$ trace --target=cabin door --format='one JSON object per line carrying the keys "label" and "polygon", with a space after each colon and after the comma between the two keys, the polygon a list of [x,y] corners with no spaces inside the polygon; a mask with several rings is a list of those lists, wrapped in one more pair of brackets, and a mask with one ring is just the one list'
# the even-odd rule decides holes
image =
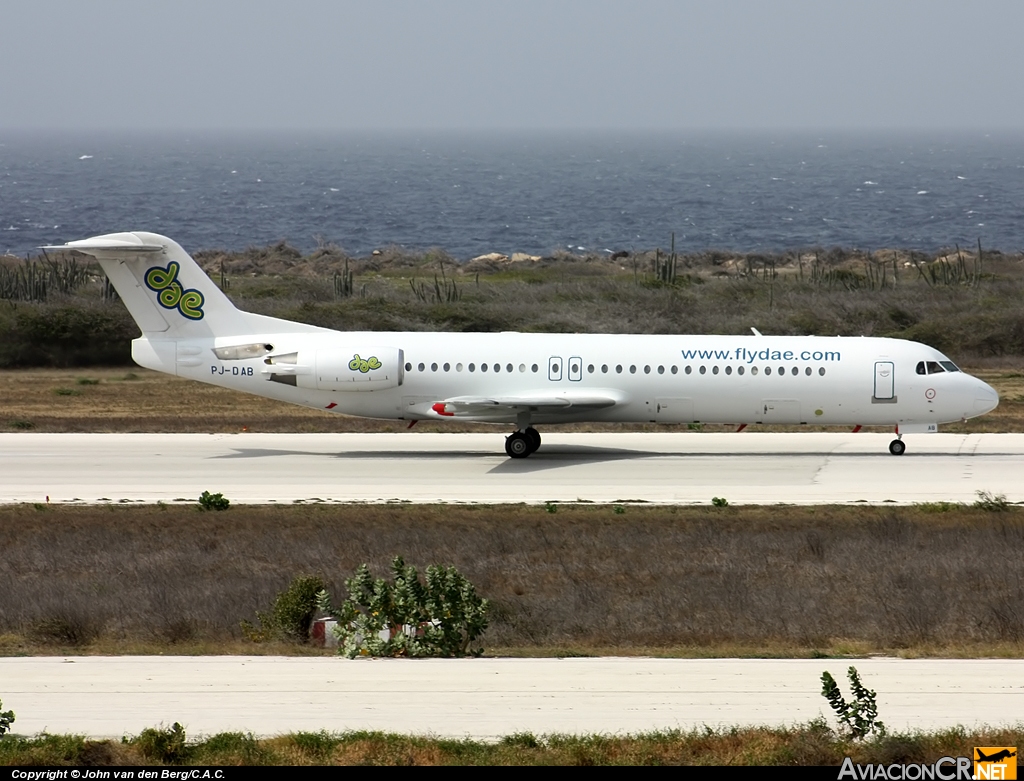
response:
{"label": "cabin door", "polygon": [[880,361],[875,363],[874,384],[874,398],[877,400],[892,400],[894,397],[894,364],[888,361]]}

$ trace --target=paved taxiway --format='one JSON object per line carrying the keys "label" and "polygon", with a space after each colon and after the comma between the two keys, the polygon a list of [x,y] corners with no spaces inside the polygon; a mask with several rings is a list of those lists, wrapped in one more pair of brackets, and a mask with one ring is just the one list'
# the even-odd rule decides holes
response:
{"label": "paved taxiway", "polygon": [[14,434],[0,434],[0,502],[132,501],[194,500],[202,491],[221,492],[237,503],[313,501],[510,502],[576,501],[609,502],[639,500],[658,503],[707,503],[716,495],[735,503],[786,503],[974,501],[978,490],[1004,495],[1011,501],[1024,501],[1024,434],[909,435],[907,455],[896,457],[887,454],[888,435],[858,433],[688,433],[545,434],[542,449],[524,461],[506,458],[502,431],[491,434]]}
{"label": "paved taxiway", "polygon": [[152,726],[180,721],[192,735],[234,730],[269,736],[294,731],[373,729],[405,733],[492,738],[524,730],[540,733],[633,733],[658,729],[743,725],[778,725],[800,723],[832,713],[821,695],[820,673],[828,669],[847,692],[846,667],[854,663],[868,687],[877,691],[880,717],[890,729],[931,729],[957,725],[1012,724],[1024,715],[1024,660],[726,660],[597,658],[585,659],[349,660],[337,658],[228,657],[0,658],[4,707],[16,711],[15,731],[26,735],[43,731],[117,737]]}

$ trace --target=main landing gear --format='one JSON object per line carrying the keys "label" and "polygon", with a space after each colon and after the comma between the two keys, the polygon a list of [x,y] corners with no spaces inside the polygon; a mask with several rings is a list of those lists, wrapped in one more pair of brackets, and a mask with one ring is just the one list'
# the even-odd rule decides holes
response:
{"label": "main landing gear", "polygon": [[524,429],[513,433],[506,438],[505,447],[506,453],[512,458],[525,458],[534,452],[540,447],[541,441],[541,437],[538,431],[532,427],[527,427]]}
{"label": "main landing gear", "polygon": [[889,447],[889,451],[891,454],[896,456],[903,455],[906,449],[906,445],[902,441],[900,437],[890,442]]}

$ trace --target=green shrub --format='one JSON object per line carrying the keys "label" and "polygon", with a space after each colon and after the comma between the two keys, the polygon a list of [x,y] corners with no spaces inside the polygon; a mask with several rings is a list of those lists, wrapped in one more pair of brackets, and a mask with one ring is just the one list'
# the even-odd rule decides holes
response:
{"label": "green shrub", "polygon": [[208,491],[204,491],[199,497],[198,502],[201,510],[208,511],[223,511],[229,509],[230,501],[220,493],[212,494]]}
{"label": "green shrub", "polygon": [[169,764],[175,764],[183,762],[188,759],[191,747],[188,745],[184,728],[176,721],[171,727],[166,729],[148,728],[142,731],[137,737],[129,739],[125,737],[124,742],[138,748],[147,759]]}
{"label": "green shrub", "polygon": [[278,594],[269,613],[256,612],[260,625],[259,629],[246,620],[241,622],[242,630],[248,639],[258,642],[274,638],[303,643],[308,641],[311,624],[316,613],[318,594],[323,591],[326,585],[323,579],[318,576],[302,575],[293,579],[287,588]]}
{"label": "green shrub", "polygon": [[0,367],[123,365],[131,363],[131,340],[138,335],[138,328],[123,305],[109,306],[94,304],[73,303],[65,305],[41,304],[18,304],[14,310],[0,321]]}
{"label": "green shrub", "polygon": [[[1,736],[8,732],[11,724],[15,721],[15,715],[13,711],[5,711],[7,712],[0,711],[0,736]],[[0,701],[0,708],[2,708],[2,701]]]}
{"label": "green shrub", "polygon": [[406,565],[400,556],[392,560],[393,583],[372,578],[367,565],[363,564],[346,584],[349,596],[339,608],[334,608],[326,591],[320,592],[318,603],[320,610],[337,618],[338,624],[335,630],[339,640],[339,652],[351,658],[358,656],[458,657],[468,654],[479,655],[483,649],[470,649],[470,644],[482,634],[487,626],[488,600],[479,598],[472,584],[453,567],[433,565],[427,567],[423,584],[415,567]]}
{"label": "green shrub", "polygon": [[978,500],[974,502],[973,507],[979,509],[991,512],[1004,512],[1009,510],[1010,506],[1005,495],[1002,494],[994,495],[990,492],[980,490],[976,492]]}
{"label": "green shrub", "polygon": [[712,497],[712,505],[716,507],[726,507],[730,504],[727,499],[722,497]]}
{"label": "green shrub", "polygon": [[828,671],[823,672],[821,679],[823,685],[822,694],[827,700],[835,713],[843,731],[852,739],[861,739],[870,734],[884,736],[886,731],[883,723],[877,719],[876,691],[866,689],[861,682],[856,668],[852,666],[847,670],[854,701],[847,703],[843,697],[835,681]]}

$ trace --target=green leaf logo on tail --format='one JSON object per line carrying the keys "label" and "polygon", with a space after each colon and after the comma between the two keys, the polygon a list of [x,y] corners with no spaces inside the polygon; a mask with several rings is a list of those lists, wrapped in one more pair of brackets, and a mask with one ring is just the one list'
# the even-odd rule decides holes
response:
{"label": "green leaf logo on tail", "polygon": [[180,267],[177,262],[171,261],[166,268],[157,266],[149,269],[146,273],[144,278],[146,286],[157,293],[157,301],[166,309],[176,309],[185,317],[194,320],[200,320],[205,316],[202,307],[204,303],[204,298],[201,292],[195,289],[184,289],[177,279]]}

